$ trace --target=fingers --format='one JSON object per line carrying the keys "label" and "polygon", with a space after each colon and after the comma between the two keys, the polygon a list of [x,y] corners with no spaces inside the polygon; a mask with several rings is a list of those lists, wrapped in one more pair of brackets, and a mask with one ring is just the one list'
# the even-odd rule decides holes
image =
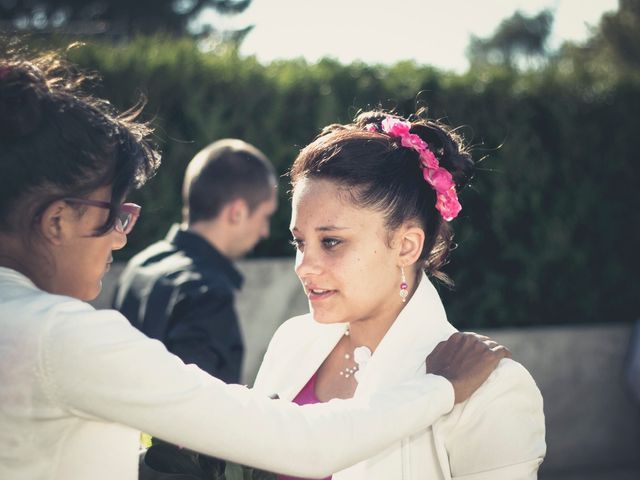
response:
{"label": "fingers", "polygon": [[502,358],[513,358],[512,356],[512,352],[506,347],[502,345],[496,343],[496,345],[490,349],[495,353],[502,355]]}
{"label": "fingers", "polygon": [[485,340],[483,342],[488,348],[493,350],[494,348],[499,346],[499,344],[493,340],[489,339]]}
{"label": "fingers", "polygon": [[481,341],[490,340],[492,340],[488,336],[476,333],[477,332],[463,331],[453,333],[450,338],[453,337],[459,336],[460,337],[467,337],[474,338]]}
{"label": "fingers", "polygon": [[[500,344],[491,338],[485,335],[474,333],[476,332],[457,332],[451,335],[450,340],[454,339],[463,340],[469,340],[473,339],[477,341],[481,342],[490,350],[495,353],[499,354],[501,358],[512,358],[512,354],[510,350],[506,347]],[[446,342],[440,342],[439,346]]]}

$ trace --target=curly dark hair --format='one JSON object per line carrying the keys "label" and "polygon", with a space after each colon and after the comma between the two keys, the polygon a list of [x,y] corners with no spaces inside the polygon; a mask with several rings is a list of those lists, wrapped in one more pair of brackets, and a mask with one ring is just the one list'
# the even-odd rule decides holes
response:
{"label": "curly dark hair", "polygon": [[[453,283],[442,271],[453,243],[452,229],[436,209],[436,193],[424,180],[418,154],[415,150],[401,146],[397,140],[381,131],[380,122],[389,116],[405,120],[390,112],[375,110],[360,113],[351,124],[333,124],[325,127],[315,140],[300,151],[289,172],[292,188],[303,178],[322,178],[331,180],[348,187],[353,204],[384,212],[386,226],[391,232],[409,220],[418,221],[425,231],[425,242],[420,258],[426,273],[448,284]],[[424,108],[407,119],[411,124],[410,132],[418,135],[427,143],[442,167],[446,168],[452,175],[458,191],[470,180],[474,167],[474,162],[460,135],[441,122],[427,118]],[[367,125],[377,125],[377,131],[370,131]]]}
{"label": "curly dark hair", "polygon": [[116,207],[124,198],[129,190],[140,186],[156,172],[161,156],[147,138],[152,131],[147,124],[135,121],[142,109],[142,103],[120,114],[105,100],[94,97],[82,91],[83,86],[95,77],[83,73],[63,58],[61,52],[49,52],[29,59],[23,54],[14,52],[0,59],[0,210],[0,229],[6,232],[28,234],[41,213],[53,202],[68,197],[83,197],[100,187],[111,186],[113,207],[105,224],[94,233],[100,235],[110,231],[116,219]]}

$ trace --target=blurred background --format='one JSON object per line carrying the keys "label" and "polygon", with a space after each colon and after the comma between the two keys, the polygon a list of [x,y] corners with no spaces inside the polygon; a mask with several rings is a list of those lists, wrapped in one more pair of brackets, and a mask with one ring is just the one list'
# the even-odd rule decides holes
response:
{"label": "blurred background", "polygon": [[[542,388],[547,407],[549,454],[541,477],[549,479],[640,479],[640,407],[626,391],[624,373],[632,324],[639,317],[640,291],[636,276],[640,239],[638,142],[640,122],[640,0],[453,0],[438,2],[431,0],[326,0],[322,2],[295,0],[0,0],[2,48],[64,48],[76,40],[85,44],[68,50],[69,59],[100,76],[93,91],[125,109],[146,97],[145,119],[155,125],[155,140],[164,154],[160,172],[131,199],[144,206],[144,215],[116,260],[124,261],[165,234],[171,224],[180,220],[180,190],[185,164],[206,144],[223,137],[239,137],[264,150],[283,176],[299,150],[329,122],[348,122],[360,109],[382,106],[406,115],[425,105],[432,116],[460,129],[474,153],[478,168],[474,180],[462,193],[463,214],[454,222],[457,245],[446,270],[455,281],[455,289],[439,288],[451,320],[458,328],[486,330],[520,354]],[[288,243],[289,207],[287,177],[281,177],[280,206],[273,220],[271,237],[260,244],[242,266],[250,277],[239,307],[243,317],[250,317],[254,300],[267,304],[283,297],[266,285],[283,285],[273,275],[291,275],[292,250]],[[292,297],[289,310],[278,310],[256,338],[245,375],[249,384],[272,330],[290,314],[305,308],[304,300]],[[244,320],[248,331],[260,323]]]}

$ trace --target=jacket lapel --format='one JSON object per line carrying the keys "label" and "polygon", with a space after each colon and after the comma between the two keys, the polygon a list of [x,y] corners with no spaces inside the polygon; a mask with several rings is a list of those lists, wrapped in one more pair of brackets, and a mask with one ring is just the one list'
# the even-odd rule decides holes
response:
{"label": "jacket lapel", "polygon": [[447,321],[446,314],[436,290],[424,274],[415,293],[386,334],[376,349],[361,376],[355,395],[360,396],[367,395],[382,387],[391,386],[400,382],[423,375],[425,371],[424,367],[427,354],[431,352],[440,341],[449,337],[455,330]]}
{"label": "jacket lapel", "polygon": [[287,371],[281,374],[271,376],[278,384],[271,387],[277,393],[279,397],[288,401],[293,400],[328,356],[347,329],[347,324],[318,324],[308,314],[308,329],[313,332],[306,337],[307,341],[295,343],[295,347],[288,351],[288,360],[282,363],[286,365]]}
{"label": "jacket lapel", "polygon": [[[388,388],[399,383],[425,375],[425,358],[439,342],[449,337],[456,329],[448,323],[439,295],[427,277],[423,275],[416,291],[377,347],[361,376],[354,397],[365,397],[382,388]],[[405,440],[372,458],[348,468],[333,476],[334,480],[363,480],[410,479],[421,472],[413,472],[419,465],[418,458],[412,459],[411,440]],[[438,458],[442,472],[448,470],[442,466],[443,460],[448,466],[448,459],[442,457],[442,451],[437,451]],[[426,447],[424,452],[419,452],[420,459],[426,454]]]}

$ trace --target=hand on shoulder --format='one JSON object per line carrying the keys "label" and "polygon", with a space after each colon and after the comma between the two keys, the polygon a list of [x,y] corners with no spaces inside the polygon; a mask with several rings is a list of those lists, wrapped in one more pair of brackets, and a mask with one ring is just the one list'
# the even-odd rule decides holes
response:
{"label": "hand on shoulder", "polygon": [[496,368],[502,358],[511,358],[511,352],[505,347],[499,344],[488,337],[470,332],[455,332],[446,341],[440,342],[426,359],[427,372],[445,377],[452,383],[455,394],[455,403],[463,402],[482,385]]}

